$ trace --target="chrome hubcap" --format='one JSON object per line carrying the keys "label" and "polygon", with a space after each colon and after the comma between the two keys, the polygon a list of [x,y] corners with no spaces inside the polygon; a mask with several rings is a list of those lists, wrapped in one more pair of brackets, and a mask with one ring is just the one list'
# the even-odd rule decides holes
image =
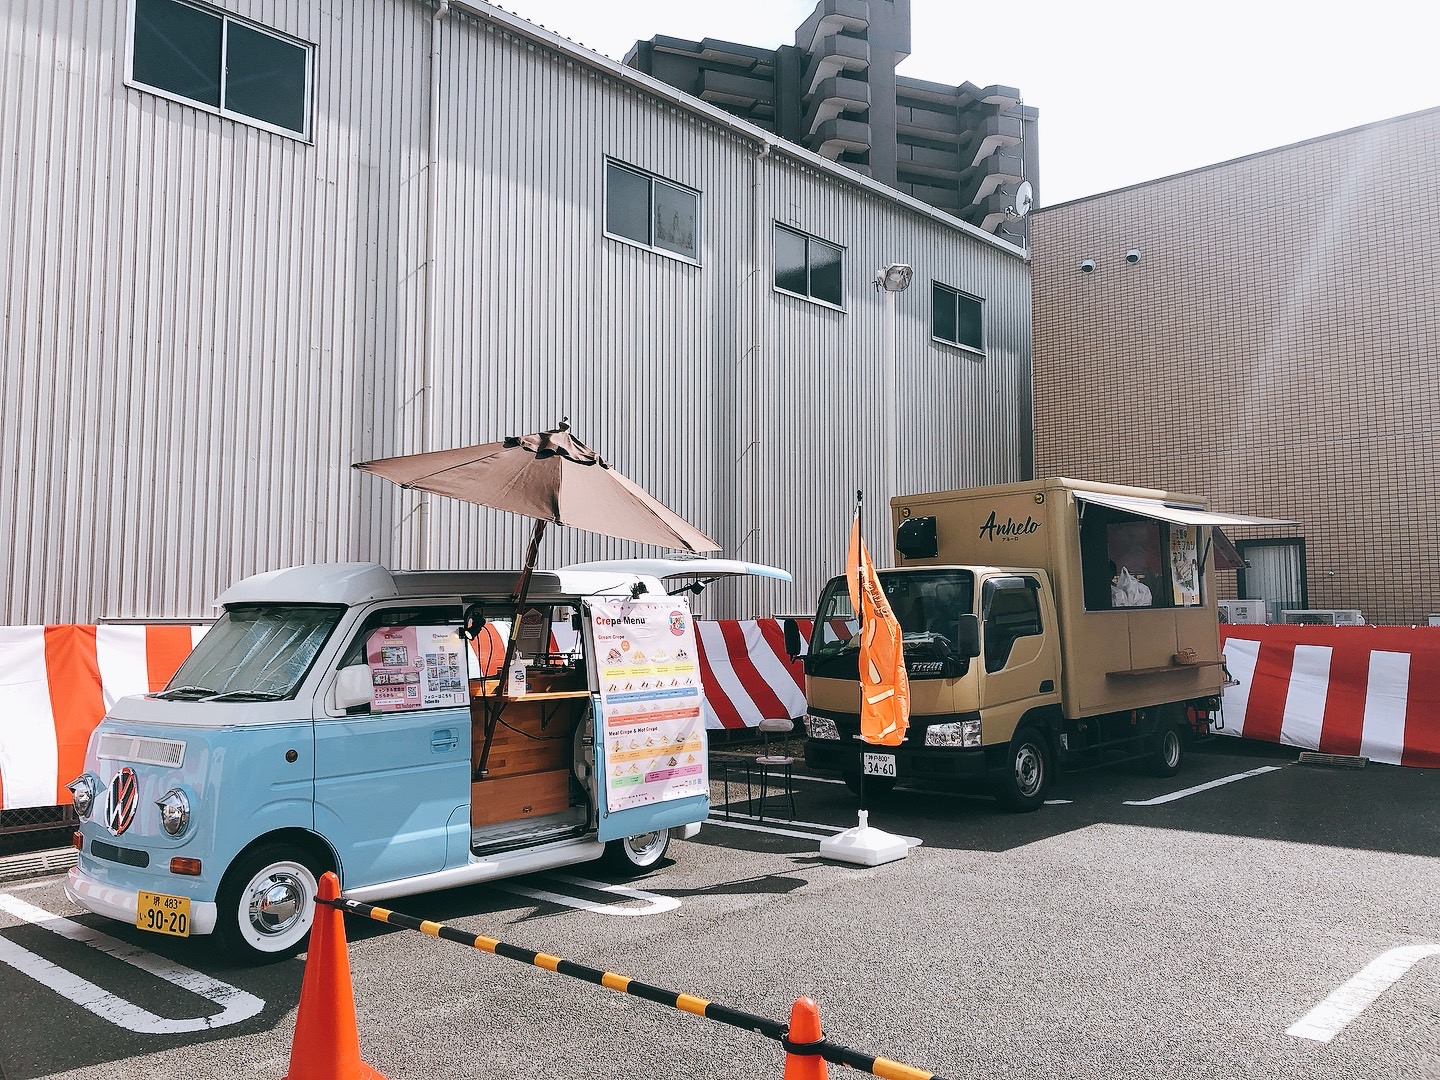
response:
{"label": "chrome hubcap", "polygon": [[286,873],[274,873],[264,880],[258,882],[252,891],[249,906],[249,921],[257,932],[266,936],[275,936],[285,934],[300,920],[304,911],[305,889],[303,884],[298,878]]}

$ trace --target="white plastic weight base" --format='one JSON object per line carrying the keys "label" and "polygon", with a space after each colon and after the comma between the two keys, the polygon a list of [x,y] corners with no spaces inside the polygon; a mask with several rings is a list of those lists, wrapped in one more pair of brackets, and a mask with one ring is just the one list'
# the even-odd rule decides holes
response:
{"label": "white plastic weight base", "polygon": [[820,841],[820,857],[844,862],[872,866],[904,858],[909,853],[906,839],[868,825],[868,811],[860,810],[859,826]]}

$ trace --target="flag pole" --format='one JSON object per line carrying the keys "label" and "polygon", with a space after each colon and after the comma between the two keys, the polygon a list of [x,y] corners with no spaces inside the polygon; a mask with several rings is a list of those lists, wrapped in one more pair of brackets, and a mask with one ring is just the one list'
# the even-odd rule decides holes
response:
{"label": "flag pole", "polygon": [[[856,606],[857,634],[862,645],[857,652],[857,685],[859,689],[859,697],[857,717],[863,717],[865,690],[863,673],[860,669],[863,659],[864,609],[862,592],[862,603]],[[865,798],[864,738],[863,723],[856,737],[863,743],[860,759],[859,788],[858,795],[861,820],[864,821],[867,808]],[[855,497],[855,528],[859,549],[864,551],[863,526],[863,489],[857,489]]]}

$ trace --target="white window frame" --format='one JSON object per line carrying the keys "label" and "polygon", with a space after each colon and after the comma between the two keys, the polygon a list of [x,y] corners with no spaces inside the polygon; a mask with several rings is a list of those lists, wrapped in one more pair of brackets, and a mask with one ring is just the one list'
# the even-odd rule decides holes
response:
{"label": "white window frame", "polygon": [[[835,312],[848,313],[844,303],[847,293],[845,286],[846,247],[781,221],[772,221],[771,275],[772,291],[784,296],[799,299]],[[836,304],[828,300],[805,293],[800,293],[781,287],[776,281],[774,259],[773,234],[775,229],[780,229],[807,240],[806,268],[808,289],[810,270],[808,243],[812,240],[826,245],[839,251],[841,262],[840,278],[841,294],[841,304]]]}
{"label": "white window frame", "polygon": [[[987,354],[986,346],[987,342],[985,313],[986,307],[984,298],[932,278],[932,310],[931,315],[932,341],[964,353],[974,359],[983,359]],[[981,343],[979,348],[965,343],[944,338],[935,334],[934,292],[936,288],[944,290],[956,297],[955,323],[958,330],[960,324],[959,315],[959,298],[966,298],[975,301],[980,307],[980,325]]]}
{"label": "white window frame", "polygon": [[[172,0],[177,3],[219,17],[222,23],[219,107],[136,80],[133,75],[136,22],[136,0],[127,0],[127,25],[124,85],[128,88],[188,106],[203,112],[305,143],[313,143],[316,45],[196,0]],[[301,48],[306,53],[306,71],[304,93],[305,130],[301,132],[269,123],[246,114],[225,109],[225,63],[228,52],[228,32],[231,22],[241,24],[252,30]]]}
{"label": "white window frame", "polygon": [[[619,243],[697,267],[702,265],[699,256],[702,249],[703,223],[703,192],[618,159],[606,155],[603,159],[605,164],[600,217],[603,237]],[[650,196],[647,211],[647,222],[652,234],[652,243],[644,243],[623,235],[610,232],[608,227],[609,184],[611,166],[647,180],[650,186]],[[662,184],[695,197],[696,202],[695,223],[695,258],[653,244],[654,213],[654,194],[656,184]]]}

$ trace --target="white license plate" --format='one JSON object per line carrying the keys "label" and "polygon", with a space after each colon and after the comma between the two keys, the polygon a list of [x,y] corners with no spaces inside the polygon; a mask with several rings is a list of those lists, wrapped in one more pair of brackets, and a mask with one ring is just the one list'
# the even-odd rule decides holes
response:
{"label": "white license plate", "polygon": [[136,927],[142,930],[173,936],[189,937],[190,898],[143,891],[138,894]]}
{"label": "white license plate", "polygon": [[870,775],[896,778],[896,756],[889,754],[864,753],[863,758],[863,774]]}

